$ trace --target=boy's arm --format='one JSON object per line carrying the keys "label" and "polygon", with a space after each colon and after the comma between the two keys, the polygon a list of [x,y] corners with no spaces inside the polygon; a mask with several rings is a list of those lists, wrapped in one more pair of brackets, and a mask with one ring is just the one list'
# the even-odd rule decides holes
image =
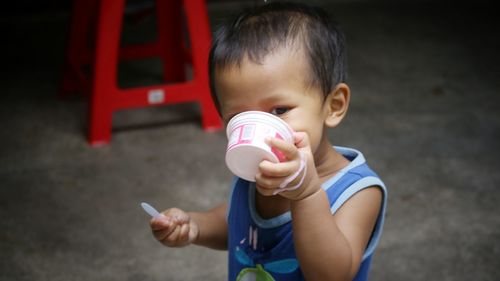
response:
{"label": "boy's arm", "polygon": [[382,201],[382,191],[376,187],[371,187],[358,192],[352,197],[332,216],[326,192],[322,189],[303,199],[291,202],[292,223],[294,236],[295,248],[302,270],[307,280],[352,280],[357,272],[364,252],[376,222]]}
{"label": "boy's arm", "polygon": [[[382,193],[378,187],[372,187],[359,191],[345,202],[335,215],[331,214],[328,198],[326,193],[322,188],[313,160],[308,137],[305,133],[295,133],[295,145],[291,145],[281,140],[273,138],[268,140],[269,144],[283,152],[290,161],[282,163],[272,163],[263,161],[260,166],[261,174],[257,175],[257,188],[263,195],[272,195],[281,191],[280,195],[290,200],[294,243],[297,256],[302,270],[307,280],[352,280],[357,272],[365,249],[372,233],[381,207]],[[302,157],[307,160],[307,169],[303,169],[303,175],[296,178],[290,185],[292,186],[300,181],[300,188],[284,191],[277,188],[285,178],[300,168],[299,163],[302,162]]]}
{"label": "boy's arm", "polygon": [[191,218],[198,226],[199,230],[198,235],[193,244],[195,244],[215,249],[222,250],[227,250],[227,223],[226,219],[227,203],[223,203],[212,209],[208,211],[204,212],[190,212],[188,213]]}

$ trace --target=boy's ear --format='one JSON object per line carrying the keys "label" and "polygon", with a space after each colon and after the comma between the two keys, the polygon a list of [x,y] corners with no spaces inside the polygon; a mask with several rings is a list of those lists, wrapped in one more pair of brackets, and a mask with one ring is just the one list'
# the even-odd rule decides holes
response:
{"label": "boy's ear", "polygon": [[350,100],[350,89],[347,84],[343,83],[338,83],[335,87],[330,93],[327,98],[324,105],[327,112],[327,115],[325,121],[325,125],[328,127],[336,127],[342,120],[345,116],[347,112]]}

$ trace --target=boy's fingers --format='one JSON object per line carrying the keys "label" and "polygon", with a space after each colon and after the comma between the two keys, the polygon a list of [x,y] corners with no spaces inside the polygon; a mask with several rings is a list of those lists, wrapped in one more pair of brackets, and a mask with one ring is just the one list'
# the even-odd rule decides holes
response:
{"label": "boy's fingers", "polygon": [[278,149],[279,150],[289,159],[293,159],[297,157],[298,153],[298,151],[294,144],[291,144],[283,140],[277,138],[273,138],[271,137],[266,139],[267,144],[274,148]]}
{"label": "boy's fingers", "polygon": [[264,188],[258,184],[256,186],[257,191],[261,194],[265,196],[270,196],[274,195],[274,193],[275,189],[272,189]]}
{"label": "boy's fingers", "polygon": [[180,209],[175,208],[171,208],[163,212],[158,216],[150,220],[150,226],[152,230],[154,237],[163,244],[169,247],[180,247],[184,245],[189,241],[190,223],[190,216],[184,211]]}
{"label": "boy's fingers", "polygon": [[260,174],[259,173],[256,177],[256,187],[259,193],[260,193],[265,196],[269,196],[274,195],[275,191],[283,180],[282,178],[274,178],[264,177]]}
{"label": "boy's fingers", "polygon": [[189,215],[184,212],[180,212],[174,215],[174,219],[179,223],[183,224],[184,223],[188,223],[190,219]]}
{"label": "boy's fingers", "polygon": [[174,246],[178,240],[179,238],[180,228],[181,227],[177,226],[175,227],[174,227],[172,232],[169,234],[164,236],[162,240],[161,238],[160,241],[164,243],[168,246]]}
{"label": "boy's fingers", "polygon": [[265,160],[266,161],[262,161],[259,165],[259,170],[263,176],[270,177],[284,177],[289,175],[298,168],[297,163],[289,161],[285,162],[275,163]]}
{"label": "boy's fingers", "polygon": [[150,221],[150,225],[153,231],[154,230],[159,230],[164,229],[170,227],[173,222],[172,218],[170,217],[164,216],[162,213],[159,217],[153,218]]}
{"label": "boy's fingers", "polygon": [[171,235],[175,231],[176,227],[176,225],[172,223],[172,224],[166,227],[160,229],[154,230],[153,231],[154,236],[160,241],[164,240],[167,237]]}
{"label": "boy's fingers", "polygon": [[176,208],[171,208],[161,213],[168,217],[176,218],[180,218],[186,216],[185,212],[183,210]]}
{"label": "boy's fingers", "polygon": [[309,139],[307,133],[303,132],[294,132],[293,136],[295,145],[299,148],[303,148],[309,146]]}
{"label": "boy's fingers", "polygon": [[183,243],[187,241],[189,237],[189,224],[183,224],[180,228],[179,236],[178,238],[178,242]]}
{"label": "boy's fingers", "polygon": [[160,214],[160,217],[156,219],[162,220],[161,219],[169,221],[174,224],[180,224],[189,222],[190,218],[188,214],[185,212],[179,209],[175,208],[172,208]]}

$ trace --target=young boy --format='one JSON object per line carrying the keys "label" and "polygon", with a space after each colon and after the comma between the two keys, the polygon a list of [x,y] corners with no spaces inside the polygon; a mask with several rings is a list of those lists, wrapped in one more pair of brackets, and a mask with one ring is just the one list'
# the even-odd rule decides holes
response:
{"label": "young boy", "polygon": [[[211,84],[214,101],[225,123],[238,113],[253,110],[271,113],[283,119],[294,131],[294,145],[273,137],[267,140],[269,145],[285,153],[286,161],[279,163],[261,161],[255,183],[236,178],[233,183],[232,193],[228,203],[224,203],[207,212],[187,212],[174,208],[164,211],[162,217],[151,220],[151,227],[156,238],[166,246],[177,247],[196,244],[218,249],[227,249],[229,262],[228,280],[366,280],[372,255],[381,233],[386,203],[386,190],[381,180],[367,165],[362,154],[354,149],[333,147],[327,137],[326,129],[337,127],[346,114],[350,97],[350,89],[345,83],[345,52],[343,35],[321,10],[298,4],[275,4],[263,5],[252,12],[242,14],[233,22],[221,27],[215,35],[210,57]],[[299,170],[300,174],[288,186],[299,185],[297,189],[284,191],[278,186]]]}

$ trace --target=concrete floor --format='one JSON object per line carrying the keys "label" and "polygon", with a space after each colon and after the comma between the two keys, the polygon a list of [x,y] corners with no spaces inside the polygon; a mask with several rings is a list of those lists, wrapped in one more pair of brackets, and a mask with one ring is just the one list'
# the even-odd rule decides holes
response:
{"label": "concrete floor", "polygon": [[[0,116],[2,127],[0,131],[0,280],[111,280],[224,280],[226,276],[226,252],[214,251],[195,246],[182,249],[170,249],[159,246],[150,234],[147,215],[139,208],[140,201],[147,201],[161,209],[176,206],[190,210],[206,209],[227,198],[231,176],[224,165],[225,136],[221,133],[205,133],[201,130],[196,106],[184,105],[126,111],[115,114],[112,144],[98,149],[89,147],[85,140],[86,100],[78,95],[64,101],[58,99],[68,16],[63,12],[20,16],[2,16],[1,32],[3,39]],[[426,4],[388,5],[356,2],[349,4],[322,4],[332,11],[343,25],[349,43],[350,79],[353,95],[349,114],[344,123],[329,134],[334,143],[360,149],[386,182],[390,192],[385,231],[372,265],[371,280],[500,280],[500,236],[500,162],[500,54],[499,20],[496,11],[488,6],[438,6]],[[159,77],[157,62],[123,66],[122,83],[150,83],[149,76]],[[210,4],[210,17],[215,22],[236,7],[232,4]]]}

